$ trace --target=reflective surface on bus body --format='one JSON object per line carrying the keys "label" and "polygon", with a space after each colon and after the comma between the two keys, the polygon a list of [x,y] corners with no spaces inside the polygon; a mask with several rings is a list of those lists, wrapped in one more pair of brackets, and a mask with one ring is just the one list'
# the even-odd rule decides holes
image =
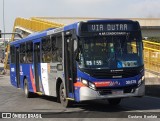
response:
{"label": "reflective surface on bus body", "polygon": [[142,42],[140,39],[140,38],[132,36],[109,36],[107,37],[95,37],[81,38],[79,46],[79,67],[82,68],[95,68],[99,69],[103,68],[106,69],[129,68],[134,67],[138,67],[143,65],[142,46]]}

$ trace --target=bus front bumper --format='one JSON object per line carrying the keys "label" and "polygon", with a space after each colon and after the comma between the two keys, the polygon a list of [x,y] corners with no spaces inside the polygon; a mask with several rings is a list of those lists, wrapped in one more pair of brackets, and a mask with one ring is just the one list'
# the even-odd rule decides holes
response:
{"label": "bus front bumper", "polygon": [[117,94],[105,94],[107,95],[103,94],[103,95],[98,91],[93,90],[87,87],[81,87],[80,90],[80,101],[93,100],[103,99],[114,98],[119,98],[134,97],[140,97],[144,96],[145,92],[145,85],[144,83],[139,86],[139,87],[134,90],[134,92],[127,93]]}

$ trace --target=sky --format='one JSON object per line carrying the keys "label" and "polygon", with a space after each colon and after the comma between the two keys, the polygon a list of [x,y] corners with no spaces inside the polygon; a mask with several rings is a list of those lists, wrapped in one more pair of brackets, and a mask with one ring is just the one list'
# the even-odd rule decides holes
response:
{"label": "sky", "polygon": [[[40,17],[88,17],[115,18],[160,18],[160,0],[4,0],[4,17],[5,21],[4,22],[5,28],[5,32],[12,32],[13,27],[15,19],[18,17],[28,18],[37,16]],[[0,0],[0,30],[4,31],[3,20],[3,0]]]}

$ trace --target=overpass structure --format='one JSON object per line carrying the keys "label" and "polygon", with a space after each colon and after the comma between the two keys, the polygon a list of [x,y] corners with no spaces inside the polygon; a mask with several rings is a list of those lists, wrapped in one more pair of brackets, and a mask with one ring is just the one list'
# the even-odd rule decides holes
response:
{"label": "overpass structure", "polygon": [[[29,19],[19,18],[18,18],[15,20],[15,24],[14,29],[19,32],[20,29],[22,31],[24,36],[28,34],[36,31],[40,31],[50,27],[62,27],[62,26],[70,24],[76,22],[80,21],[84,21],[94,19],[109,19],[107,18],[91,18],[73,17],[33,17]],[[142,31],[142,36],[145,37],[160,37],[160,18],[124,18],[126,19],[135,20],[133,21],[138,21],[140,23]]]}
{"label": "overpass structure", "polygon": [[[107,18],[94,18],[76,17],[33,17],[28,19],[22,18],[17,18],[15,21],[13,29],[13,32],[18,32],[22,34],[24,38],[26,36],[27,36],[32,33],[39,31],[42,31],[49,28],[56,28],[61,27],[65,25],[80,21],[83,21],[95,19],[109,19]],[[145,68],[152,71],[160,72],[160,44],[144,40],[143,42],[144,44],[144,54]],[[136,20],[134,21],[139,21],[142,31],[142,36],[145,37],[160,37],[160,18],[126,18],[124,19]],[[7,63],[9,51],[9,45],[7,49],[7,54],[5,60],[4,68],[6,69],[7,67]],[[13,34],[12,39],[13,41],[15,37],[15,36]]]}

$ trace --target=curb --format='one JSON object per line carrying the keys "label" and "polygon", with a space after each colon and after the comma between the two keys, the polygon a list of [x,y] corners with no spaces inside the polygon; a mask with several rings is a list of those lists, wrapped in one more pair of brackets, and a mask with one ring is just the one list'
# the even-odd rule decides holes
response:
{"label": "curb", "polygon": [[145,94],[149,96],[158,97],[160,97],[160,85],[145,85]]}

